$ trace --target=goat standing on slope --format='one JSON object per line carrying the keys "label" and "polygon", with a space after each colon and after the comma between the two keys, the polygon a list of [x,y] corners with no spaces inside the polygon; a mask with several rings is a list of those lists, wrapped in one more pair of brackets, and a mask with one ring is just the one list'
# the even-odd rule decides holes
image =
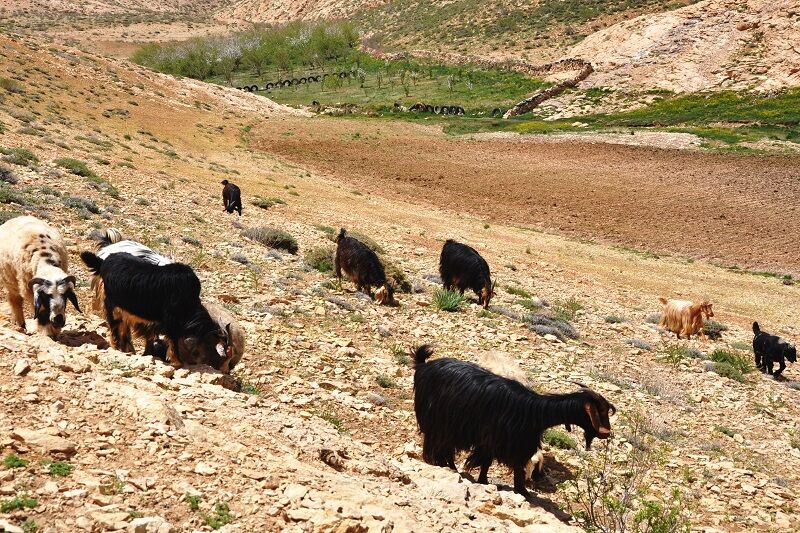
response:
{"label": "goat standing on slope", "polygon": [[220,358],[226,358],[225,333],[211,317],[200,301],[201,283],[190,266],[178,263],[157,266],[127,253],[114,253],[104,260],[90,252],[83,252],[80,257],[93,274],[102,278],[106,319],[110,330],[112,347],[124,351],[134,353],[131,332],[146,339],[153,339],[161,334],[165,335],[167,346],[166,361],[178,369],[183,365],[186,354],[179,348],[181,339],[189,350],[199,349],[216,351]]}
{"label": "goat standing on slope", "polygon": [[68,275],[67,253],[60,233],[44,222],[32,216],[21,216],[9,220],[0,227],[0,277],[7,291],[7,296],[16,324],[24,332],[26,328],[23,307],[25,301],[31,302],[39,331],[51,337],[56,337],[65,325],[66,301],[70,302],[81,313],[74,289],[76,281],[75,277]]}
{"label": "goat standing on slope", "polygon": [[423,434],[423,459],[430,464],[455,468],[455,454],[459,451],[468,451],[467,468],[480,467],[478,482],[487,483],[488,470],[494,460],[511,467],[514,473],[514,491],[527,497],[525,465],[540,448],[542,435],[545,429],[558,425],[578,425],[584,429],[587,450],[595,438],[606,439],[612,435],[609,417],[616,409],[602,396],[584,387],[579,391],[566,394],[538,394],[516,381],[498,376],[474,364],[450,358],[444,358],[427,362],[433,351],[427,346],[421,346],[414,351],[414,367],[415,412],[420,430]]}
{"label": "goat standing on slope", "polygon": [[483,307],[488,309],[490,300],[494,295],[495,284],[491,280],[489,265],[482,256],[473,248],[449,239],[445,243],[441,251],[439,269],[444,289],[449,290],[458,290],[462,296],[467,288],[474,291]]}
{"label": "goat standing on slope", "polygon": [[703,314],[707,320],[715,316],[712,308],[713,304],[707,300],[697,303],[693,303],[686,300],[668,300],[662,297],[658,299],[664,306],[663,314],[659,323],[659,326],[677,334],[679,340],[683,334],[688,339],[697,334],[705,341]]}
{"label": "goat standing on slope", "polygon": [[375,297],[377,303],[387,305],[394,304],[394,288],[392,284],[387,278],[384,267],[376,253],[360,241],[347,235],[345,229],[341,228],[335,240],[337,245],[334,262],[335,274],[340,281],[343,273],[357,286],[357,290],[362,291],[372,296],[371,291],[371,286],[378,286]]}
{"label": "goat standing on slope", "polygon": [[228,213],[233,213],[235,209],[237,211],[240,217],[242,213],[241,193],[240,188],[227,180],[224,180],[220,183],[224,186],[222,195],[225,209]]}

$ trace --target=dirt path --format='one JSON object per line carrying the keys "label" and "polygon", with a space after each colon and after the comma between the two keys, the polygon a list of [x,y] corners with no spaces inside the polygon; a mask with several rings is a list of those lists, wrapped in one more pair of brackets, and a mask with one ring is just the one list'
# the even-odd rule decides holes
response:
{"label": "dirt path", "polygon": [[267,122],[256,135],[257,146],[294,162],[311,165],[366,192],[409,198],[499,221],[518,223],[564,234],[613,242],[646,250],[676,253],[743,267],[800,274],[795,245],[800,239],[800,156],[741,156],[600,144],[517,142],[508,139],[466,140],[437,135],[431,128],[409,125],[389,131],[388,123],[365,121],[319,120]]}

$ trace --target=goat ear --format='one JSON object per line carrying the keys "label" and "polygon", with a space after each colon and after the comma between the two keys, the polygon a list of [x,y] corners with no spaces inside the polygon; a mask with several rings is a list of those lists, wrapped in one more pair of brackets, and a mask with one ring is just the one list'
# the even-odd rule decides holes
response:
{"label": "goat ear", "polygon": [[227,323],[225,327],[225,331],[229,342],[231,342],[232,338],[231,325],[231,323]]}
{"label": "goat ear", "polygon": [[83,313],[81,309],[80,308],[77,297],[75,293],[72,289],[68,289],[70,290],[66,291],[65,295],[70,302],[71,302],[74,307],[79,313]]}
{"label": "goat ear", "polygon": [[590,402],[586,402],[584,405],[584,409],[588,415],[593,426],[596,432],[600,433],[600,426],[599,415],[596,408],[594,404]]}
{"label": "goat ear", "polygon": [[28,288],[32,290],[34,286],[39,285],[45,285],[47,282],[47,280],[40,278],[32,278],[28,283]]}

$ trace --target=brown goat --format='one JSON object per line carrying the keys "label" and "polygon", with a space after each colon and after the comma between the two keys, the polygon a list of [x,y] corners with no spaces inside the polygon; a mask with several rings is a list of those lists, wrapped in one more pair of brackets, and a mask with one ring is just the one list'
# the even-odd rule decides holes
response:
{"label": "brown goat", "polygon": [[704,340],[707,339],[703,330],[704,326],[703,316],[708,319],[714,316],[711,302],[707,300],[701,302],[695,303],[685,300],[668,300],[662,297],[658,299],[664,306],[662,317],[659,323],[660,326],[676,334],[679,340],[683,334],[688,340],[693,335],[698,335]]}

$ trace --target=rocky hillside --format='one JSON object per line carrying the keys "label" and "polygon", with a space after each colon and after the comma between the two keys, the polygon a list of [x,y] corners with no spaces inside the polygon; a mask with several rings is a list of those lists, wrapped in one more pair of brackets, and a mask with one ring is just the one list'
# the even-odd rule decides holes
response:
{"label": "rocky hillside", "polygon": [[755,89],[767,91],[800,85],[800,4],[795,0],[737,2],[724,0],[706,0],[668,13],[646,15],[622,22],[588,36],[567,54],[591,60],[597,71],[586,83],[597,86],[640,88],[656,88],[679,92],[725,89]]}
{"label": "rocky hillside", "polygon": [[[7,303],[0,301],[0,527],[10,531],[252,531],[256,530],[329,531],[573,530],[575,523],[560,507],[568,500],[585,502],[577,490],[557,487],[584,471],[590,479],[628,479],[636,471],[637,509],[648,499],[674,507],[673,488],[679,489],[683,515],[703,531],[797,529],[799,464],[797,368],[787,369],[788,382],[726,372],[708,357],[717,349],[746,354],[753,315],[789,338],[798,339],[796,286],[677,257],[657,257],[587,241],[570,240],[515,226],[489,225],[476,218],[362,192],[344,182],[253,148],[258,136],[307,134],[338,120],[309,117],[250,94],[150,73],[127,63],[65,47],[0,36],[0,145],[3,149],[2,218],[28,212],[47,219],[64,233],[86,315],[72,313],[58,342],[12,331]],[[509,492],[510,473],[495,465],[488,485],[421,462],[406,348],[433,341],[438,353],[472,360],[496,350],[517,361],[539,390],[573,391],[572,379],[586,383],[617,405],[613,439],[588,453],[579,450],[583,431],[561,432],[547,440],[546,478],[534,484],[532,503]],[[92,246],[90,230],[109,226],[192,265],[203,282],[204,297],[221,302],[236,315],[248,336],[245,358],[232,379],[203,368],[173,370],[150,358],[124,355],[106,347],[103,321],[89,311],[88,277],[76,254]],[[397,308],[376,307],[348,283],[338,286],[317,259],[331,252],[330,232],[342,225],[373,237],[412,284]],[[469,241],[486,255],[498,280],[498,294],[488,312],[469,302],[452,314],[432,307],[438,250],[447,236]],[[730,328],[719,341],[678,343],[649,321],[661,294],[713,298],[718,319]],[[298,254],[268,248],[242,235],[242,229],[266,226],[286,231],[298,241]],[[219,182],[226,177],[241,185],[248,201],[241,219],[221,210]],[[526,317],[533,313],[569,320],[578,338],[536,328]]]}

